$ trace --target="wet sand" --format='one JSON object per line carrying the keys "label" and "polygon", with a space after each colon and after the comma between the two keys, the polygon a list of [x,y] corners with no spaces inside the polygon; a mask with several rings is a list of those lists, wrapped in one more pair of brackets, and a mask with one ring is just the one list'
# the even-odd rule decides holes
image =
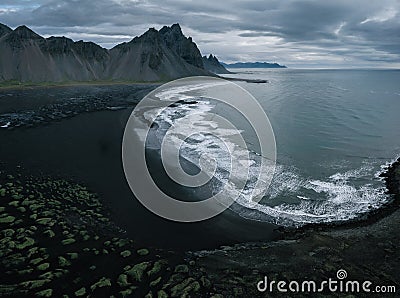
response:
{"label": "wet sand", "polygon": [[[229,297],[250,297],[265,296],[257,291],[256,283],[266,276],[274,280],[294,280],[313,279],[317,281],[335,277],[339,269],[346,270],[350,280],[369,280],[375,285],[395,286],[400,290],[400,253],[398,249],[398,236],[400,232],[400,212],[397,208],[400,197],[400,169],[399,162],[390,168],[386,176],[388,188],[395,201],[385,210],[362,222],[355,222],[342,226],[314,226],[292,231],[276,230],[275,226],[242,219],[228,210],[221,215],[205,222],[190,224],[175,223],[157,217],[143,207],[133,196],[125,180],[121,160],[121,145],[123,129],[132,109],[105,110],[104,106],[94,112],[90,109],[86,112],[63,118],[50,119],[32,127],[23,126],[15,129],[0,129],[0,165],[3,172],[14,172],[17,168],[23,175],[44,176],[78,182],[86,186],[88,191],[98,194],[100,201],[107,209],[112,222],[126,232],[126,237],[143,247],[174,249],[175,258],[186,264],[184,276],[199,279],[199,289],[193,279],[186,284],[187,279],[179,277],[183,288],[195,283],[197,291],[194,297],[202,296],[207,297],[217,294]],[[147,283],[139,292],[143,294],[150,288]],[[76,272],[87,275],[87,270],[81,268]],[[324,296],[341,296],[326,292]],[[207,279],[208,283],[200,281],[200,276]],[[165,282],[172,277],[168,272]],[[299,296],[309,297],[307,293]],[[267,294],[274,297],[277,293]],[[29,110],[29,103],[25,108]]]}
{"label": "wet sand", "polygon": [[277,238],[276,227],[269,224],[245,220],[228,210],[222,215],[204,222],[186,224],[173,222],[160,218],[143,207],[133,196],[126,182],[122,167],[121,152],[123,129],[132,109],[115,111],[104,111],[81,114],[72,118],[32,128],[22,128],[11,130],[0,130],[0,138],[2,142],[0,149],[0,156],[6,168],[13,168],[19,165],[32,175],[39,175],[43,174],[77,181],[84,184],[91,190],[99,194],[103,203],[111,209],[112,217],[135,239],[142,241],[147,245],[152,245],[160,247],[168,247],[181,250],[186,249],[196,249],[215,248],[221,245],[226,245],[246,241],[253,241]]}
{"label": "wet sand", "polygon": [[[211,282],[215,287],[215,291],[225,296],[262,297],[278,297],[294,295],[298,297],[308,297],[313,293],[279,293],[276,288],[271,292],[260,293],[255,285],[267,276],[269,280],[290,282],[295,281],[313,280],[319,282],[332,278],[338,280],[336,276],[340,269],[347,271],[347,280],[354,281],[372,281],[371,293],[359,292],[336,293],[326,290],[318,295],[324,297],[342,297],[348,295],[354,295],[358,297],[370,297],[374,290],[376,297],[397,297],[400,290],[400,253],[399,249],[400,221],[400,212],[398,208],[400,200],[400,159],[387,169],[389,170],[384,174],[389,195],[393,196],[394,202],[382,213],[387,216],[377,215],[363,222],[347,226],[311,227],[288,233],[279,241],[238,244],[210,251],[193,251],[192,256],[198,270],[207,272]],[[377,293],[375,286],[385,287],[386,293]]]}

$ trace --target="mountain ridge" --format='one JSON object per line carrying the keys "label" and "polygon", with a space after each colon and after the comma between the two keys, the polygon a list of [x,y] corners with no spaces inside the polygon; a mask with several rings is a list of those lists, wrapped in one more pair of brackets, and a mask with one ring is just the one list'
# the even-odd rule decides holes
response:
{"label": "mountain ridge", "polygon": [[119,80],[134,81],[164,81],[184,77],[198,75],[214,75],[204,68],[203,61],[200,51],[191,38],[184,35],[179,24],[174,24],[170,27],[165,26],[159,31],[153,28],[127,42],[122,43],[108,50],[92,42],[74,41],[66,37],[53,37],[45,38],[39,35],[29,28],[23,25],[13,30],[6,25],[0,24],[0,81],[38,82],[87,81],[106,80],[115,81]]}
{"label": "mountain ridge", "polygon": [[221,62],[222,65],[226,68],[287,68],[287,66],[278,64],[278,63],[258,62],[243,62],[229,63],[231,64]]}
{"label": "mountain ridge", "polygon": [[9,33],[13,30],[11,28],[5,25],[0,23],[0,38],[4,35]]}

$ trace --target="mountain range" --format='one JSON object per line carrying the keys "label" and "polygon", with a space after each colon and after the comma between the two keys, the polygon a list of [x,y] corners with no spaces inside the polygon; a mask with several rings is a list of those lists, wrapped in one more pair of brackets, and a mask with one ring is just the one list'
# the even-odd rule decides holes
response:
{"label": "mountain range", "polygon": [[151,28],[142,35],[134,38],[128,42],[120,44],[108,50],[92,42],[74,41],[65,37],[54,37],[44,38],[25,26],[20,26],[13,30],[6,25],[0,24],[0,82],[14,81],[21,82],[52,82],[75,81],[164,81],[184,77],[198,75],[214,75],[214,73],[228,73],[215,56],[202,57],[198,48],[191,38],[184,35],[178,23],[169,27],[165,26],[159,30]]}
{"label": "mountain range", "polygon": [[226,68],[287,68],[286,66],[278,64],[278,63],[258,62],[241,62],[233,63],[229,64],[221,62],[222,63],[220,64]]}

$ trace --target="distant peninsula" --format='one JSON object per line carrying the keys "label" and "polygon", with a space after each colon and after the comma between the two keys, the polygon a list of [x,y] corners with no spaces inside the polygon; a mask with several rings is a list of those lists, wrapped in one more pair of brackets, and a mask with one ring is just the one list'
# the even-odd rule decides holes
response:
{"label": "distant peninsula", "polygon": [[219,62],[226,68],[287,68],[287,66],[278,64],[278,63],[257,62],[240,62],[228,64],[227,63]]}

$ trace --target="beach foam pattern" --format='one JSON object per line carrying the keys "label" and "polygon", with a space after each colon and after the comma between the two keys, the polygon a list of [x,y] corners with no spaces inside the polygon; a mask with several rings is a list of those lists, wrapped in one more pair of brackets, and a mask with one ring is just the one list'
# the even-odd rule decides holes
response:
{"label": "beach foam pattern", "polygon": [[[160,216],[177,221],[197,221],[207,219],[224,211],[239,197],[245,195],[255,202],[262,199],[273,176],[275,165],[275,141],[273,131],[265,112],[256,100],[246,91],[237,85],[225,80],[207,77],[197,77],[175,81],[162,86],[151,93],[138,104],[128,121],[125,131],[123,145],[123,160],[126,177],[135,196],[150,210]],[[146,162],[135,157],[144,155],[143,146],[147,149],[152,149],[160,152],[162,164],[167,175],[180,186],[191,187],[205,187],[209,191],[211,186],[211,197],[193,202],[182,202],[153,187],[154,182],[148,172]],[[248,122],[258,138],[259,152],[249,149],[243,137],[243,131],[226,116],[214,112],[215,104],[224,105],[240,113]],[[200,169],[198,174],[190,175],[181,167],[181,158]],[[138,166],[147,175],[139,184],[135,173]],[[130,152],[136,152],[134,157]],[[154,192],[149,195],[149,189]],[[147,186],[145,192],[143,185]],[[159,203],[150,198],[155,198]]]}
{"label": "beach foam pattern", "polygon": [[[365,163],[361,168],[345,171],[339,171],[323,180],[315,180],[301,176],[296,168],[283,165],[270,165],[274,168],[261,167],[261,161],[264,157],[246,147],[242,147],[229,140],[231,136],[237,134],[246,134],[242,131],[223,128],[216,122],[205,116],[215,108],[213,101],[203,97],[198,97],[188,94],[188,91],[199,90],[207,88],[206,83],[192,87],[185,86],[156,93],[156,97],[163,101],[178,101],[183,104],[163,109],[163,111],[151,110],[144,115],[147,121],[157,123],[159,128],[157,133],[158,143],[162,142],[167,130],[173,125],[173,132],[169,136],[172,143],[179,151],[180,157],[200,167],[211,176],[221,182],[215,185],[215,194],[223,187],[225,194],[236,198],[229,208],[242,217],[253,220],[269,222],[287,226],[299,226],[310,223],[321,223],[343,221],[353,219],[380,207],[388,201],[383,183],[380,187],[364,183],[360,185],[352,182],[361,178],[369,179],[374,178],[374,167]],[[233,177],[226,178],[230,172],[232,160],[236,161],[249,171],[236,171]],[[275,171],[275,175],[270,185],[268,179],[263,182],[263,177],[268,175],[271,171]],[[297,203],[280,202],[281,197],[289,197]],[[184,117],[191,119],[183,125],[174,125]],[[243,188],[237,187],[235,181],[246,181]],[[205,128],[203,132],[192,134],[199,127]],[[331,167],[341,169],[343,165],[331,165]],[[260,201],[254,198],[260,196],[264,198]],[[215,161],[219,162],[215,171]]]}

